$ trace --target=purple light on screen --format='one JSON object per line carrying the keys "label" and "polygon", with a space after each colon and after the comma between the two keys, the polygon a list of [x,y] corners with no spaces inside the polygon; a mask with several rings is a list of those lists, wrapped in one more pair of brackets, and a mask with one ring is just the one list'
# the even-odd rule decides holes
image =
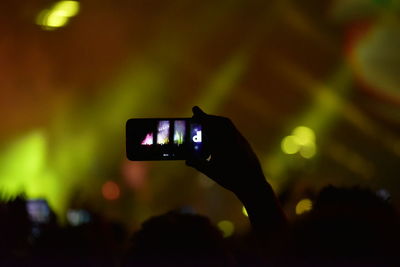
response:
{"label": "purple light on screen", "polygon": [[158,126],[157,143],[158,144],[162,145],[170,143],[169,142],[169,129],[170,125],[169,121],[165,120],[161,121],[159,121]]}
{"label": "purple light on screen", "polygon": [[141,143],[141,145],[152,145],[153,143],[153,133],[148,133]]}

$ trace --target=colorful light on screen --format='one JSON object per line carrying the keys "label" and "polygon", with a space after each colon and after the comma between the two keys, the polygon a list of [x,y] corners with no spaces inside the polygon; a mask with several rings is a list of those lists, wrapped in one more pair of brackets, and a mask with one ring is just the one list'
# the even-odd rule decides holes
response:
{"label": "colorful light on screen", "polygon": [[174,143],[178,145],[179,145],[183,144],[184,140],[186,126],[185,125],[185,121],[179,120],[174,122],[174,126],[175,130],[174,135]]}
{"label": "colorful light on screen", "polygon": [[192,138],[192,141],[196,143],[201,143],[202,141],[202,134],[201,130],[195,129],[194,132],[194,134]]}
{"label": "colorful light on screen", "polygon": [[177,132],[175,132],[174,137],[174,143],[178,145],[184,144],[183,143],[184,138],[183,133]]}
{"label": "colorful light on screen", "polygon": [[115,200],[119,198],[120,196],[120,189],[118,185],[114,182],[112,181],[108,181],[102,185],[102,194],[105,199],[110,200]]}
{"label": "colorful light on screen", "polygon": [[311,210],[313,205],[311,200],[307,198],[305,199],[303,199],[298,202],[295,208],[295,211],[297,215],[300,215]]}
{"label": "colorful light on screen", "polygon": [[153,143],[153,135],[152,133],[148,133],[141,143],[141,145],[152,145]]}
{"label": "colorful light on screen", "polygon": [[157,140],[157,144],[164,145],[169,143],[169,134],[170,122],[165,120],[161,121],[159,121],[158,126]]}
{"label": "colorful light on screen", "polygon": [[59,1],[53,5],[50,9],[46,9],[39,13],[36,19],[36,24],[40,25],[43,29],[48,30],[53,30],[64,26],[68,23],[70,18],[77,15],[80,9],[80,3],[76,1]]}
{"label": "colorful light on screen", "polygon": [[224,239],[225,238],[229,237],[233,235],[234,231],[235,228],[233,223],[232,222],[227,220],[222,220],[224,221],[221,221],[217,224],[218,228],[222,231],[223,235]]}

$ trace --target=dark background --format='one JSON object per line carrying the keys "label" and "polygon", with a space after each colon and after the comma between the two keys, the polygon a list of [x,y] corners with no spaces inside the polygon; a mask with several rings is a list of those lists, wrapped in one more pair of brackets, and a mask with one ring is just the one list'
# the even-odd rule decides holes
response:
{"label": "dark background", "polygon": [[[329,1],[307,0],[273,0],[269,1],[237,0],[168,1],[154,0],[83,0],[79,2],[79,12],[66,18],[57,26],[49,25],[49,16],[57,12],[56,1],[40,0],[2,0],[0,4],[0,115],[0,197],[7,200],[23,192],[29,198],[43,197],[47,199],[61,221],[66,221],[65,213],[71,208],[84,208],[122,222],[133,230],[150,216],[181,207],[207,215],[215,222],[231,220],[239,233],[245,231],[249,226],[240,204],[234,197],[197,172],[185,166],[183,162],[130,162],[125,158],[124,127],[127,119],[138,117],[190,117],[192,105],[200,105],[206,112],[230,117],[251,143],[260,158],[267,178],[281,198],[288,215],[294,219],[296,205],[300,199],[311,198],[324,185],[360,185],[391,194],[393,203],[399,205],[400,107],[400,39],[399,0],[355,0]],[[305,158],[300,153],[286,154],[281,147],[281,141],[300,125],[315,132],[314,151]]]}

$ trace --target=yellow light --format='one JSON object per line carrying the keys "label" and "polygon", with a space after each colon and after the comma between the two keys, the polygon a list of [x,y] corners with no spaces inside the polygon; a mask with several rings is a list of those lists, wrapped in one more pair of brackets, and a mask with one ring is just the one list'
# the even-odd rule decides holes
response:
{"label": "yellow light", "polygon": [[222,220],[224,221],[221,221],[217,224],[218,228],[222,231],[224,239],[230,236],[234,233],[234,224],[230,221],[226,220]]}
{"label": "yellow light", "polygon": [[79,2],[75,1],[60,1],[54,5],[52,9],[53,11],[58,13],[60,15],[58,16],[71,17],[77,15],[79,11],[80,7],[80,6]]}
{"label": "yellow light", "polygon": [[293,131],[293,135],[298,138],[295,140],[301,145],[305,145],[310,143],[314,143],[315,141],[315,134],[313,130],[307,127],[303,126],[298,126],[300,127],[296,127]]}
{"label": "yellow light", "polygon": [[311,200],[306,198],[299,201],[296,206],[295,211],[297,215],[300,215],[311,210],[312,208],[312,202]]}
{"label": "yellow light", "polygon": [[60,15],[60,13],[56,12],[50,12],[46,17],[46,21],[44,25],[45,26],[52,28],[56,28],[64,26],[67,23],[68,19],[67,17]]}
{"label": "yellow light", "polygon": [[302,157],[308,159],[313,157],[316,153],[316,147],[314,143],[309,143],[307,144],[302,146],[299,152]]}
{"label": "yellow light", "polygon": [[281,143],[281,148],[284,153],[289,154],[294,154],[298,153],[304,158],[308,159],[313,157],[316,153],[316,148],[315,139],[316,139],[314,131],[310,128],[303,126],[299,126],[294,129],[291,135],[284,138]]}
{"label": "yellow light", "polygon": [[44,9],[46,10],[43,10],[37,15],[36,20],[36,24],[39,25],[44,26],[44,22],[46,21],[49,14],[49,10],[48,9]]}
{"label": "yellow light", "polygon": [[61,27],[65,26],[68,22],[70,18],[78,14],[79,12],[80,6],[79,2],[75,1],[61,1],[53,5],[52,9],[47,9],[40,12],[36,19],[36,23],[42,26],[43,29],[50,30]]}
{"label": "yellow light", "polygon": [[248,216],[248,214],[246,209],[243,205],[242,210],[243,216],[244,214],[247,218]]}
{"label": "yellow light", "polygon": [[300,146],[295,136],[287,136],[282,140],[281,145],[282,151],[287,154],[294,154],[298,152],[300,148]]}

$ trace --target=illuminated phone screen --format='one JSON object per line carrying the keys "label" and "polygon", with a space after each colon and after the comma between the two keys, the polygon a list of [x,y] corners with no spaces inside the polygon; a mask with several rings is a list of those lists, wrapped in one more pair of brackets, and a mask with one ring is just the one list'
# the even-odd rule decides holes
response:
{"label": "illuminated phone screen", "polygon": [[203,152],[203,130],[200,124],[188,118],[177,118],[173,119],[129,119],[126,126],[126,147],[128,160],[173,160],[186,159],[191,155],[201,156]]}

